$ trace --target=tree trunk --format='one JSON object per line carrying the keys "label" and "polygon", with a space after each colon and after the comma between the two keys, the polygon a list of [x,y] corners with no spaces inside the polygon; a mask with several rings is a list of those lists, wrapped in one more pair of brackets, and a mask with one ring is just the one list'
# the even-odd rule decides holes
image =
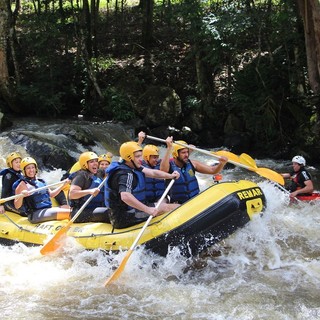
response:
{"label": "tree trunk", "polygon": [[151,44],[153,40],[153,14],[154,0],[145,0],[144,4],[142,7],[142,17],[143,21],[142,32],[142,45],[146,48],[150,47]]}
{"label": "tree trunk", "polygon": [[10,109],[14,111],[19,111],[15,104],[14,94],[12,93],[10,84],[9,75],[8,61],[7,57],[8,47],[8,40],[10,37],[10,11],[9,2],[6,0],[0,0],[0,97],[6,102]]}
{"label": "tree trunk", "polygon": [[304,28],[305,39],[307,59],[308,71],[308,75],[311,88],[316,95],[320,94],[320,5],[319,0],[297,0],[298,2],[299,10],[303,20]]}

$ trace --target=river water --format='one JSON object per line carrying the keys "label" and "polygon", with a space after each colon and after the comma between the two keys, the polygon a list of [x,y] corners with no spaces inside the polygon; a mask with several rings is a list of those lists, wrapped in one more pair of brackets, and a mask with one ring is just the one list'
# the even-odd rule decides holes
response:
{"label": "river water", "polygon": [[[262,177],[239,168],[228,168],[223,171],[223,181],[245,179],[256,181],[266,195],[268,205],[262,217],[257,217],[243,228],[224,241],[213,247],[210,251],[198,258],[186,258],[181,256],[178,251],[172,250],[167,257],[160,257],[147,251],[142,247],[138,247],[131,256],[120,278],[106,288],[104,283],[124,256],[125,252],[108,256],[101,251],[85,251],[69,238],[63,250],[50,256],[41,256],[38,247],[27,247],[20,244],[10,247],[0,245],[0,271],[1,283],[0,288],[2,319],[172,319],[212,319],[217,320],[232,319],[320,319],[320,255],[319,234],[320,216],[319,204],[300,203],[295,205],[289,205],[288,196]],[[290,162],[285,163],[268,159],[256,160],[259,167],[267,167],[279,172],[288,171]],[[49,183],[57,181],[64,171],[59,169],[49,172],[43,171],[40,175]],[[198,175],[201,188],[205,188],[213,182],[210,176]],[[192,157],[208,163],[214,160],[193,151]],[[319,171],[311,167],[310,171],[314,176],[317,190]]]}

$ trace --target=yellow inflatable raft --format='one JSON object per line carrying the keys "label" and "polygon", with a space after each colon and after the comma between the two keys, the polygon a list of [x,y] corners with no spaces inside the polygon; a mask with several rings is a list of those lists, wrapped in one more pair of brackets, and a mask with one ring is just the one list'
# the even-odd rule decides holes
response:
{"label": "yellow inflatable raft", "polygon": [[[266,204],[264,195],[259,186],[250,181],[242,180],[235,182],[224,182],[213,185],[175,210],[160,216],[153,218],[140,239],[139,244],[143,244],[149,249],[161,255],[166,255],[169,247],[178,246],[184,255],[196,255],[215,243],[227,237],[239,228],[245,225],[253,216],[262,212]],[[106,223],[79,223],[73,224],[68,232],[68,236],[72,237],[86,249],[99,249],[115,251],[128,249],[136,238],[144,223],[125,229],[113,229],[111,225]],[[22,242],[28,245],[42,245],[63,226],[68,222],[66,221],[51,221],[38,224],[31,224],[26,218],[7,211],[4,215],[0,215],[0,244],[12,244],[18,242]]]}

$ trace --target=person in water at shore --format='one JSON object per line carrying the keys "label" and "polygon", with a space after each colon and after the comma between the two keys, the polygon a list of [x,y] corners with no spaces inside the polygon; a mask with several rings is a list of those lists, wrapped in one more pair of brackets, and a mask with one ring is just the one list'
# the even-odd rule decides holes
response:
{"label": "person in water at shore", "polygon": [[167,149],[172,150],[173,159],[169,159],[170,153],[167,152],[163,158],[160,165],[160,170],[167,172],[179,171],[180,177],[173,186],[170,191],[170,196],[171,202],[183,204],[183,203],[197,195],[200,191],[199,185],[196,176],[196,172],[213,175],[221,172],[228,160],[229,159],[223,156],[219,158],[219,163],[213,166],[204,164],[197,160],[190,160],[189,155],[190,155],[189,148],[179,145],[181,144],[186,145],[188,144],[184,141],[177,141],[179,144],[173,143],[173,137],[167,137],[166,141],[167,145]]}
{"label": "person in water at shore", "polygon": [[170,174],[156,169],[152,169],[142,166],[142,148],[137,142],[129,141],[121,145],[119,150],[122,160],[118,162],[114,162],[108,167],[107,172],[108,175],[107,180],[105,194],[105,201],[110,207],[110,220],[114,228],[126,228],[147,220],[150,215],[154,217],[161,214],[173,210],[180,205],[174,204],[169,204],[162,202],[157,209],[154,203],[149,203],[146,199],[146,190],[145,177],[164,179],[175,179],[179,178],[179,173],[175,171]]}
{"label": "person in water at shore", "polygon": [[55,197],[60,192],[64,185],[63,183],[54,190],[47,189],[40,192],[34,191],[35,189],[46,186],[45,181],[37,178],[38,166],[35,160],[30,157],[24,157],[21,162],[21,169],[24,175],[21,179],[17,180],[13,185],[13,189],[15,189],[15,194],[19,194],[22,195],[14,200],[14,205],[16,209],[22,209],[27,215],[30,222],[35,224],[36,223],[52,220],[60,220],[69,219],[70,215],[70,208],[52,207],[51,197]]}
{"label": "person in water at shore", "polygon": [[[19,152],[11,152],[6,159],[7,168],[0,171],[0,175],[2,175],[2,183],[1,198],[6,198],[14,195],[13,184],[18,180],[22,178],[22,172],[20,169],[20,165],[22,158]],[[0,206],[0,213],[3,213],[5,210],[13,212],[23,216],[27,216],[23,210],[16,209],[14,205],[14,200],[4,202],[4,206]]]}
{"label": "person in water at shore", "polygon": [[299,155],[295,155],[292,160],[292,166],[293,170],[289,173],[284,173],[280,175],[287,179],[291,179],[291,183],[288,189],[290,193],[290,197],[294,198],[298,195],[309,195],[313,193],[314,188],[312,180],[310,173],[306,170],[305,165],[306,167],[306,162],[305,158]]}
{"label": "person in water at shore", "polygon": [[103,180],[98,174],[98,155],[93,152],[88,151],[81,154],[79,158],[80,169],[72,180],[69,193],[69,197],[72,210],[72,218],[84,204],[91,195],[94,196],[84,209],[80,215],[75,221],[75,223],[86,222],[109,222],[108,207],[105,207],[104,202],[104,187],[98,188],[103,181]]}

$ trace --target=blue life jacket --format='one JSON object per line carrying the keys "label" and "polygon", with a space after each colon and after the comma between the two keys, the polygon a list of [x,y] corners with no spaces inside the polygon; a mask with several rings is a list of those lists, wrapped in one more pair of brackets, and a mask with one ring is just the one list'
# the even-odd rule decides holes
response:
{"label": "blue life jacket", "polygon": [[[121,169],[129,172],[133,172],[136,176],[138,180],[137,186],[132,190],[132,194],[136,197],[135,198],[142,202],[146,202],[146,193],[145,176],[143,172],[133,169],[126,165],[122,162],[118,162],[114,161],[109,166],[106,171],[108,175],[105,187],[105,204],[108,208],[109,206],[109,198],[110,192],[114,192],[110,189],[109,182],[110,178],[112,177],[115,172]],[[128,209],[132,208],[128,206]]]}
{"label": "blue life jacket", "polygon": [[170,166],[173,171],[179,171],[180,175],[179,179],[175,181],[175,182],[171,188],[170,192],[171,202],[177,202],[181,204],[185,202],[198,194],[200,190],[199,185],[197,179],[195,175],[195,170],[190,160],[188,162],[184,167],[180,168],[175,164],[174,160],[170,160]]}
{"label": "blue life jacket", "polygon": [[[159,179],[147,177],[145,177],[146,189],[146,200],[149,202],[155,202],[160,199],[165,189],[165,180],[163,179]],[[145,161],[143,161],[143,166],[147,168],[154,169],[160,169],[160,166],[161,160],[158,160],[157,164],[155,167],[151,167],[149,163]]]}
{"label": "blue life jacket", "polygon": [[[8,173],[10,173],[15,177],[15,181],[21,180],[20,181],[24,179],[24,176],[23,176],[21,171],[17,171],[11,168],[5,168],[0,171],[0,175],[4,176]],[[9,196],[14,195],[14,191],[11,185],[10,195],[7,196]]]}
{"label": "blue life jacket", "polygon": [[[27,212],[33,211],[35,210],[47,208],[51,208],[52,204],[48,190],[47,189],[39,192],[34,191],[30,196],[24,198],[23,201],[23,209]],[[46,186],[46,185],[45,181],[41,179],[31,180],[27,178],[23,178],[18,180],[13,184],[13,190],[15,190],[21,181],[23,181],[30,184],[36,188],[40,188]]]}
{"label": "blue life jacket", "polygon": [[4,176],[5,175],[10,172],[11,173],[19,177],[20,178],[24,176],[22,175],[21,171],[17,171],[11,168],[4,168],[6,169],[2,169],[0,172],[0,175]]}

